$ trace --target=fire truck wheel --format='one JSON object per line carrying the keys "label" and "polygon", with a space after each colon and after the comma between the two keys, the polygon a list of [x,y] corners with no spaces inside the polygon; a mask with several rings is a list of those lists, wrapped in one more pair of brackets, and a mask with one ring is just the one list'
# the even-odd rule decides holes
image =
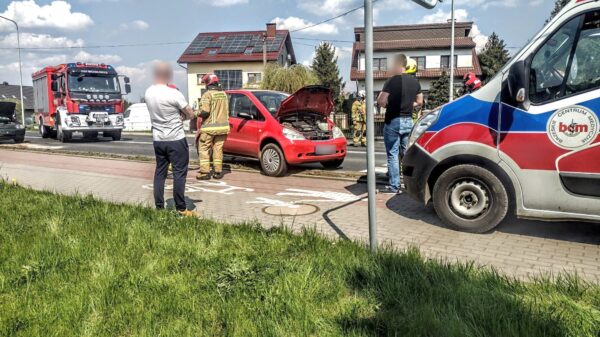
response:
{"label": "fire truck wheel", "polygon": [[61,125],[59,125],[58,128],[57,132],[57,136],[58,140],[64,143],[69,142],[72,138],[72,133],[68,131],[64,131]]}
{"label": "fire truck wheel", "polygon": [[115,131],[111,133],[112,140],[115,141],[120,141],[121,139],[122,132],[119,130],[120,131]]}
{"label": "fire truck wheel", "polygon": [[503,221],[507,214],[509,206],[508,194],[502,182],[493,173],[482,167],[471,165],[459,165],[446,170],[436,181],[433,191],[433,201],[436,212],[443,222],[455,229],[475,233],[484,233],[493,229]]}
{"label": "fire truck wheel", "polygon": [[48,127],[44,125],[42,121],[40,119],[39,130],[40,136],[45,139],[50,137],[50,131]]}
{"label": "fire truck wheel", "polygon": [[260,163],[262,171],[265,175],[273,177],[280,177],[286,174],[287,170],[287,163],[283,152],[277,144],[269,143],[263,147],[260,157]]}

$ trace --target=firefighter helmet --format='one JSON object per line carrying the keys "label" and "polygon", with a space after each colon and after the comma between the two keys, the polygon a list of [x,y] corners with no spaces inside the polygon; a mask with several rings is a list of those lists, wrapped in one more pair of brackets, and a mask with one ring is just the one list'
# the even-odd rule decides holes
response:
{"label": "firefighter helmet", "polygon": [[201,82],[207,86],[212,85],[218,84],[219,82],[219,80],[217,76],[213,74],[207,74],[202,77]]}
{"label": "firefighter helmet", "polygon": [[366,96],[366,92],[364,90],[360,90],[358,93],[358,98],[364,99]]}
{"label": "firefighter helmet", "polygon": [[417,62],[413,59],[411,58],[407,58],[407,64],[405,72],[407,74],[416,74],[418,70],[418,66]]}

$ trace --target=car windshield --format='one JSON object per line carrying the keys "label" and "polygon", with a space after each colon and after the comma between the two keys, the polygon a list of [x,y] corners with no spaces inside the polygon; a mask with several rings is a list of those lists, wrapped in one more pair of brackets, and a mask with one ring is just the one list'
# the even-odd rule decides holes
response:
{"label": "car windshield", "polygon": [[254,95],[273,116],[279,109],[283,100],[290,96],[284,93],[276,92],[258,91],[253,93]]}
{"label": "car windshield", "polygon": [[77,92],[107,93],[120,93],[120,88],[117,76],[113,75],[78,74],[69,74],[69,87],[70,91]]}

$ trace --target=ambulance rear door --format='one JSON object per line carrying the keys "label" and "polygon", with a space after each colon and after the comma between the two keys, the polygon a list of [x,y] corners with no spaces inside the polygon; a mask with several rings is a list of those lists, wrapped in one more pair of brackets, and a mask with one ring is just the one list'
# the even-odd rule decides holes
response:
{"label": "ambulance rear door", "polygon": [[513,69],[507,73],[505,83],[510,83],[503,86],[499,144],[500,155],[511,166],[518,177],[522,192],[523,212],[533,211],[540,215],[547,211],[547,217],[565,217],[597,219],[600,215],[600,128],[599,124],[600,104],[600,9],[591,7],[588,11],[581,11],[562,20],[551,33],[545,35],[532,52],[522,57],[522,61],[513,64],[513,68],[521,67],[523,90],[515,94],[516,89],[510,80]]}

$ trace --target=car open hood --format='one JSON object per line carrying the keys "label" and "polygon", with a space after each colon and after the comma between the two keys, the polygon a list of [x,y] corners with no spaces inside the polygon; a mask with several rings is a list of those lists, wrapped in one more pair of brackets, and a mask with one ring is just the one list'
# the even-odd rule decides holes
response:
{"label": "car open hood", "polygon": [[16,103],[12,102],[0,102],[0,117],[3,117],[8,118],[11,120],[14,118]]}
{"label": "car open hood", "polygon": [[300,89],[284,100],[282,102],[275,116],[277,118],[300,111],[308,111],[321,114],[327,116],[332,112],[333,108],[332,92],[328,88],[321,86],[308,86]]}

